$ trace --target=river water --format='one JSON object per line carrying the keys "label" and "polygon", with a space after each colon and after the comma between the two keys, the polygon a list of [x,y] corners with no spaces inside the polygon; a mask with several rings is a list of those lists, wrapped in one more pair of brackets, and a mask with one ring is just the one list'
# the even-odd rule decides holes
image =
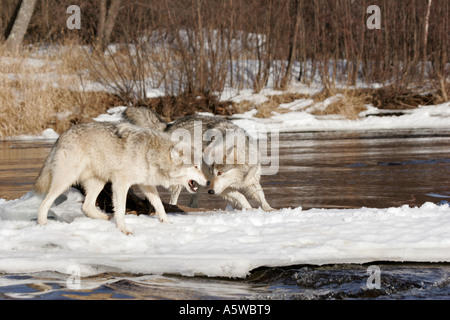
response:
{"label": "river water", "polygon": [[[279,168],[277,174],[262,176],[262,182],[268,202],[275,208],[302,206],[304,210],[311,208],[350,208],[367,207],[382,208],[406,205],[419,206],[426,202],[445,203],[450,200],[450,128],[446,130],[406,130],[394,131],[285,133],[280,135]],[[381,261],[366,265],[341,264],[320,266],[303,265],[277,268],[260,268],[254,271],[245,279],[238,279],[124,274],[110,273],[83,278],[83,290],[67,290],[67,275],[50,272],[30,274],[0,274],[0,299],[278,299],[450,299],[450,263],[391,263]],[[18,198],[30,190],[42,164],[52,145],[53,141],[0,141],[0,198],[9,200]],[[227,203],[217,197],[205,195],[201,198],[208,208],[224,208]],[[380,285],[368,289],[369,265],[377,265]],[[180,203],[187,202],[187,194],[180,197]],[[167,193],[161,192],[162,200],[167,200]]]}

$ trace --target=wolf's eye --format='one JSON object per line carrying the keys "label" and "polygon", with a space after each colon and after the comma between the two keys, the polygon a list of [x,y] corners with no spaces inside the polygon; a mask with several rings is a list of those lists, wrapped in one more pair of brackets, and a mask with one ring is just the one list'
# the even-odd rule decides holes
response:
{"label": "wolf's eye", "polygon": [[223,172],[222,171],[218,171],[217,174],[218,176],[222,175]]}
{"label": "wolf's eye", "polygon": [[193,167],[196,169],[198,169],[198,166],[196,165]]}

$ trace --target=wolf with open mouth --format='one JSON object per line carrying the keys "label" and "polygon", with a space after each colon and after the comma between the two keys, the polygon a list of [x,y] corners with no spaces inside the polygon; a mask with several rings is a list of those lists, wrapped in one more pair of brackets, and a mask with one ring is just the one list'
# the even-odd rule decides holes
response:
{"label": "wolf with open mouth", "polygon": [[153,130],[136,126],[129,123],[114,124],[101,122],[76,125],[62,134],[53,147],[43,166],[35,183],[34,189],[36,193],[46,195],[40,206],[38,216],[38,222],[41,226],[47,223],[47,214],[51,206],[57,197],[75,183],[81,183],[86,193],[82,209],[88,217],[100,219],[109,219],[108,215],[99,210],[95,205],[97,197],[107,182],[112,183],[114,214],[118,228],[125,234],[130,234],[124,220],[127,192],[132,185],[138,185],[143,193],[154,207],[160,222],[170,222],[167,216],[156,187],[161,186],[168,188],[172,186],[184,186],[190,193],[196,193],[200,185],[206,186],[207,180],[202,171],[202,162],[194,163],[191,158],[188,145],[178,142],[171,141],[169,134],[158,130]]}

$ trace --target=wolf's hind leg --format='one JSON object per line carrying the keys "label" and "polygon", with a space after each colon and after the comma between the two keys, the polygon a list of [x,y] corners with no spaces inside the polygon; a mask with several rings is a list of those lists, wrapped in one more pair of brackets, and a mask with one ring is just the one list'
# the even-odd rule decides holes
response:
{"label": "wolf's hind leg", "polygon": [[86,194],[84,202],[82,207],[83,211],[88,217],[96,219],[100,219],[109,220],[109,216],[101,211],[96,207],[96,200],[99,194],[102,190],[105,184],[104,182],[94,178],[88,180],[83,184]]}
{"label": "wolf's hind leg", "polygon": [[164,207],[160,198],[156,187],[154,186],[143,185],[139,185],[139,187],[146,197],[154,207],[157,215],[160,221],[166,223],[170,223],[170,221],[166,214]]}
{"label": "wolf's hind leg", "polygon": [[48,192],[44,199],[41,203],[38,213],[38,224],[43,225],[47,224],[47,215],[49,210],[56,198],[69,188],[72,184],[72,181],[68,182],[63,178],[53,176],[51,184]]}
{"label": "wolf's hind leg", "polygon": [[228,189],[227,189],[222,192],[221,196],[227,200],[230,201],[234,204],[239,206],[243,209],[252,209],[252,208],[245,196],[241,193],[236,190]]}
{"label": "wolf's hind leg", "polygon": [[256,184],[252,184],[246,187],[247,194],[257,201],[263,210],[267,211],[271,211],[275,210],[268,203],[265,198],[265,196],[262,188],[260,184],[258,183]]}

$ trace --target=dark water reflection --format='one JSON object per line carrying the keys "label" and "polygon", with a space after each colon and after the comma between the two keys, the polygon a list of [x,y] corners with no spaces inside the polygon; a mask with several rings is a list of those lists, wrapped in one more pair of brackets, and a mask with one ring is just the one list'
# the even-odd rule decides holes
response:
{"label": "dark water reflection", "polygon": [[20,197],[32,189],[34,181],[38,174],[41,167],[53,144],[53,141],[39,141],[35,142],[19,141],[0,141],[0,198],[9,200],[16,199]]}
{"label": "dark water reflection", "polygon": [[280,170],[276,176],[264,177],[266,191],[274,206],[279,207],[301,205],[304,209],[313,208],[339,208],[368,207],[381,208],[405,205],[416,206],[428,201],[437,202],[450,198],[450,181],[447,177],[450,172],[450,130],[437,133],[424,131],[419,133],[407,131],[394,133],[390,132],[318,133],[302,133],[283,136],[280,145]]}
{"label": "dark water reflection", "polygon": [[[436,203],[450,202],[450,129],[444,130],[357,132],[325,132],[280,134],[279,169],[278,174],[261,177],[266,196],[272,207],[335,208],[374,207],[381,208],[406,205],[419,206],[428,201]],[[239,280],[168,276],[105,274],[81,280],[88,287],[77,291],[66,290],[66,276],[53,273],[22,275],[0,275],[0,298],[57,299],[254,299],[346,299],[376,298],[397,299],[419,298],[424,299],[450,299],[450,264],[393,264],[380,262],[375,264],[381,269],[381,289],[367,289],[366,282],[368,277],[366,265],[296,266],[281,268],[261,268],[255,271],[246,279]],[[0,198],[15,199],[29,191],[52,144],[48,141],[33,142],[17,141],[0,142]],[[217,197],[204,194],[201,199],[201,205],[210,208],[225,208],[226,202]],[[187,203],[188,195],[184,193],[180,199],[182,204]],[[168,194],[162,190],[161,197],[168,200]]]}
{"label": "dark water reflection", "polygon": [[[276,175],[267,175],[262,177],[262,183],[269,203],[274,207],[331,208],[341,208],[370,207],[380,208],[405,205],[416,206],[428,201],[437,202],[450,199],[450,129],[438,132],[430,130],[413,131],[357,132],[327,132],[282,134],[280,138],[279,159],[279,168]],[[18,198],[30,190],[42,164],[52,145],[51,141],[30,142],[22,141],[2,141],[0,145],[0,197],[8,200]],[[204,194],[201,198],[201,205],[207,208],[224,208],[227,203],[214,196]],[[187,203],[189,195],[183,192],[180,202]],[[162,199],[168,199],[167,191],[161,190]]]}

